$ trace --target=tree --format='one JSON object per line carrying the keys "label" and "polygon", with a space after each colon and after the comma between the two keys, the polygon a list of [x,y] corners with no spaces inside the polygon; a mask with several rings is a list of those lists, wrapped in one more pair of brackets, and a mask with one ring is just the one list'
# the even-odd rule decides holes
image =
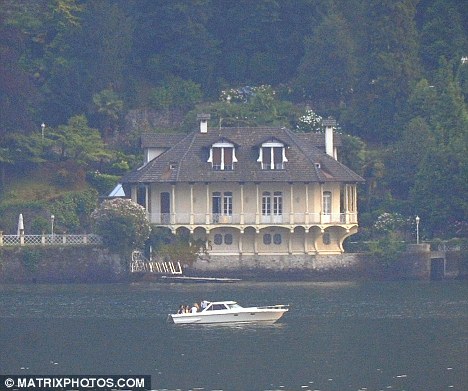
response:
{"label": "tree", "polygon": [[248,86],[237,88],[228,89],[221,92],[220,101],[215,103],[200,105],[186,116],[186,127],[190,126],[194,123],[197,113],[204,112],[210,112],[212,122],[224,127],[237,127],[269,125],[276,126],[287,126],[297,121],[297,111],[290,102],[281,101],[277,99],[275,90],[269,84],[256,87],[252,87]]}
{"label": "tree", "polygon": [[118,3],[110,1],[92,1],[87,3],[82,16],[82,29],[79,37],[77,58],[84,68],[81,71],[85,78],[84,91],[90,99],[94,94],[109,90],[121,93],[124,89],[128,72],[133,44],[134,22],[132,18],[123,11]]}
{"label": "tree", "polygon": [[356,75],[358,67],[357,62],[355,44],[346,22],[336,11],[332,11],[322,20],[319,26],[315,28],[314,33],[305,39],[305,53],[299,66],[297,77],[294,84],[296,89],[305,98],[328,103],[327,106],[336,107],[347,102],[355,87]]}
{"label": "tree", "polygon": [[366,20],[366,40],[364,44],[363,66],[364,74],[360,81],[349,119],[359,130],[357,134],[369,140],[386,143],[398,139],[402,125],[399,120],[399,115],[404,109],[413,84],[420,76],[420,67],[418,55],[418,40],[415,22],[417,0],[380,0],[371,2],[367,9]]}
{"label": "tree", "polygon": [[44,98],[41,108],[42,118],[52,126],[62,123],[72,116],[87,111],[87,102],[83,90],[87,83],[83,74],[83,64],[79,62],[82,49],[79,39],[82,29],[82,13],[85,6],[74,0],[55,0],[47,3],[45,14],[43,54],[41,60],[41,72],[43,80],[41,87],[41,92]]}
{"label": "tree", "polygon": [[144,208],[128,199],[116,198],[104,201],[91,215],[94,225],[96,233],[102,236],[104,244],[111,250],[125,255],[129,255],[133,249],[142,249],[150,233],[150,225]]}
{"label": "tree", "polygon": [[103,119],[104,137],[105,140],[112,133],[120,117],[121,113],[123,109],[124,102],[119,97],[117,93],[112,89],[105,89],[98,93],[93,96],[93,102],[97,109],[97,111]]}
{"label": "tree", "polygon": [[370,251],[373,257],[375,257],[377,262],[383,270],[396,272],[397,263],[401,258],[401,256],[406,247],[404,241],[409,223],[410,219],[406,220],[398,213],[382,213],[377,219],[373,227],[373,231],[377,237],[377,241],[370,242]]}
{"label": "tree", "polygon": [[162,86],[154,88],[151,92],[150,101],[151,106],[157,109],[172,109],[176,108],[183,109],[192,109],[196,104],[201,102],[203,94],[200,85],[190,80],[184,80],[178,77],[171,77],[170,79],[165,81]]}
{"label": "tree", "polygon": [[139,58],[136,64],[142,69],[143,75],[153,84],[172,77],[179,77],[200,84],[209,89],[214,81],[214,71],[219,43],[209,32],[207,27],[211,12],[210,2],[206,0],[190,1],[179,0],[168,2],[155,2],[151,0],[135,2],[135,11],[136,28],[135,33],[138,38],[135,42],[135,58]]}
{"label": "tree", "polygon": [[32,60],[29,54],[31,49],[32,37],[37,38],[35,28],[38,23],[37,6],[30,3],[20,4],[15,1],[1,1],[0,6],[0,124],[0,138],[10,131],[20,131],[25,133],[34,129],[34,112],[39,102],[38,90],[34,82]]}
{"label": "tree", "polygon": [[462,16],[460,6],[458,1],[448,0],[431,0],[424,12],[421,33],[421,40],[420,55],[425,69],[429,72],[437,70],[439,63],[439,59],[442,57],[449,61],[458,61],[461,57],[466,55],[467,39],[463,26]]}
{"label": "tree", "polygon": [[421,218],[422,224],[422,230],[432,237],[449,238],[457,235],[457,228],[460,222],[466,222],[468,217],[468,202],[466,196],[468,192],[468,158],[465,144],[465,154],[462,160],[451,152],[448,148],[438,145],[430,149],[425,158],[421,163],[420,168],[416,175],[415,184],[411,191],[411,200],[414,210]]}
{"label": "tree", "polygon": [[414,186],[417,174],[421,164],[426,158],[426,154],[435,146],[434,136],[429,126],[424,118],[418,117],[414,117],[404,129],[402,138],[397,142],[390,146],[387,154],[386,161],[387,172],[386,177],[393,197],[403,202],[408,201],[411,190]]}
{"label": "tree", "polygon": [[98,130],[88,127],[87,118],[83,115],[78,115],[69,119],[68,125],[61,125],[55,130],[48,133],[48,137],[55,141],[55,145],[59,148],[60,154],[60,159],[64,160],[69,159],[73,159],[80,164],[85,166],[92,162],[100,161],[102,159],[109,158],[110,154],[106,149]]}

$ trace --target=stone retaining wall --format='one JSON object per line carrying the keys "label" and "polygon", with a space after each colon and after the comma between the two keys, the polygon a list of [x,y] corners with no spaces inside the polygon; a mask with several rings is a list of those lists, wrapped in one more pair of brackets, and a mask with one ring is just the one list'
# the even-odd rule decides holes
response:
{"label": "stone retaining wall", "polygon": [[109,253],[106,249],[100,247],[84,246],[70,246],[62,247],[56,246],[54,247],[22,247],[0,248],[0,283],[20,283],[35,282],[40,283],[45,282],[61,283],[112,282],[125,281],[128,277],[124,262],[119,255]]}
{"label": "stone retaining wall", "polygon": [[[382,266],[368,255],[364,254],[314,255],[296,254],[284,256],[266,255],[221,255],[206,257],[198,260],[190,267],[184,267],[184,274],[189,275],[251,279],[384,279],[392,278],[403,279],[429,279],[431,275],[431,253],[427,248],[417,247],[404,254],[401,260],[388,267]],[[48,247],[38,246],[36,247],[22,247],[0,248],[0,283],[24,283],[31,282],[76,283],[129,281],[131,277],[128,272],[128,260],[101,247],[83,246],[54,246]],[[445,262],[445,278],[462,278],[467,276],[467,263],[460,255],[456,257],[452,254]]]}

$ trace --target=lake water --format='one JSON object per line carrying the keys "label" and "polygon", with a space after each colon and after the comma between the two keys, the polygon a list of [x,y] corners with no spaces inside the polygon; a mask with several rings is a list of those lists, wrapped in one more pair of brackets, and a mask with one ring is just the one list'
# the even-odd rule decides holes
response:
{"label": "lake water", "polygon": [[[415,391],[468,390],[468,283],[452,282],[290,282],[243,282],[232,284],[162,284],[150,283],[95,285],[0,285],[0,374],[83,375],[120,375],[143,374],[152,376],[152,388],[156,390],[322,390],[398,390]],[[201,326],[174,326],[166,323],[166,315],[182,304],[204,299],[222,300],[233,299],[244,305],[290,304],[290,311],[275,325]]]}

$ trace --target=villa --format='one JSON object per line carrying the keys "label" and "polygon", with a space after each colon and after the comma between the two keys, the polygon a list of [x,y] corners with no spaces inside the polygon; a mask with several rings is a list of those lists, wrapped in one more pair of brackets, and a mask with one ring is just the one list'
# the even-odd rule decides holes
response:
{"label": "villa", "polygon": [[125,176],[121,181],[126,194],[146,208],[151,225],[169,228],[175,233],[183,229],[205,242],[209,256],[262,256],[338,254],[343,252],[343,240],[358,231],[357,208],[357,186],[363,179],[336,159],[340,140],[333,131],[334,120],[324,120],[325,134],[297,133],[285,128],[261,127],[208,128],[209,115],[198,115],[199,127],[189,134],[146,134],[141,137],[145,160],[143,166]]}

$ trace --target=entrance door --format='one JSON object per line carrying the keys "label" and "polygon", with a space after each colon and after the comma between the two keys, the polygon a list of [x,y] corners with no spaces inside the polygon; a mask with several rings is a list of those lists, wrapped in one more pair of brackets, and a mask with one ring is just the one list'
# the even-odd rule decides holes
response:
{"label": "entrance door", "polygon": [[160,195],[160,203],[161,223],[164,224],[170,224],[170,193],[168,192],[162,192]]}
{"label": "entrance door", "polygon": [[222,214],[221,193],[222,192],[213,192],[212,197],[212,223],[218,223],[219,221],[220,215]]}
{"label": "entrance door", "polygon": [[331,221],[332,201],[332,195],[330,191],[324,191],[323,194],[323,203],[322,207],[323,213],[322,222],[325,223],[330,223]]}

